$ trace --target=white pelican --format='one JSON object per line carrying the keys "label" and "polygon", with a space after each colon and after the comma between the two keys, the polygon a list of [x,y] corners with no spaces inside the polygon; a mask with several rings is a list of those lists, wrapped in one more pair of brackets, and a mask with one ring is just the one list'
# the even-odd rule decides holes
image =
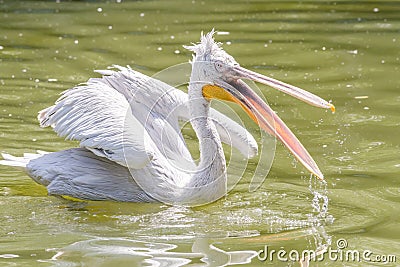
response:
{"label": "white pelican", "polygon": [[[87,83],[65,91],[55,104],[39,112],[38,118],[42,127],[52,126],[58,135],[80,141],[80,147],[52,153],[26,154],[22,157],[14,157],[5,153],[0,164],[23,167],[35,181],[47,187],[48,193],[52,195],[70,196],[76,198],[90,200],[107,200],[141,202],[161,201],[172,204],[197,205],[208,203],[222,197],[226,192],[227,175],[225,158],[221,143],[229,141],[247,157],[253,157],[257,152],[257,144],[252,136],[242,127],[224,115],[210,108],[210,100],[214,98],[237,102],[262,129],[278,138],[311,173],[322,179],[323,175],[312,158],[295,136],[276,114],[240,79],[249,79],[275,88],[317,107],[335,109],[332,104],[304,90],[243,68],[213,40],[213,30],[206,35],[202,34],[200,43],[185,47],[194,53],[192,63],[192,70],[187,94],[164,83],[128,68],[114,66],[117,70],[100,71],[102,78],[92,78]],[[199,141],[200,157],[199,162],[196,166],[186,145],[178,124],[180,118],[189,119]]]}

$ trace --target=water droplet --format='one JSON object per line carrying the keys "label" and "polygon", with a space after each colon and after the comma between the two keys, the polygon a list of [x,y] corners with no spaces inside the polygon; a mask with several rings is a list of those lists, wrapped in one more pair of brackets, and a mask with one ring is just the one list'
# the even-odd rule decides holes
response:
{"label": "water droplet", "polygon": [[144,13],[140,13],[140,17],[144,17],[146,15]]}
{"label": "water droplet", "polygon": [[180,51],[179,50],[175,50],[174,53],[176,54],[180,54]]}
{"label": "water droplet", "polygon": [[103,10],[101,7],[98,7],[97,10],[97,12],[101,13]]}
{"label": "water droplet", "polygon": [[375,7],[374,9],[373,7],[373,12],[375,13],[379,12],[379,8]]}
{"label": "water droplet", "polygon": [[227,31],[217,31],[217,33],[216,31],[217,35],[228,35],[231,33]]}
{"label": "water droplet", "polygon": [[74,40],[74,44],[78,44],[79,42],[79,40]]}
{"label": "water droplet", "polygon": [[0,258],[7,259],[18,258],[21,256],[14,254],[2,254],[1,253]]}

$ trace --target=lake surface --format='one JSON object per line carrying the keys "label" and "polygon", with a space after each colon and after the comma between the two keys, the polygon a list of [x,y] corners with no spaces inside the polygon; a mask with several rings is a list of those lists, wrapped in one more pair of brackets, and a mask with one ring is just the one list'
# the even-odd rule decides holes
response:
{"label": "lake surface", "polygon": [[[65,200],[49,196],[44,188],[36,184],[22,171],[0,165],[0,266],[225,266],[244,263],[250,266],[299,266],[299,262],[290,260],[304,250],[325,249],[324,260],[314,259],[309,266],[383,266],[376,261],[386,261],[385,266],[394,266],[400,262],[400,189],[399,185],[400,163],[400,88],[399,77],[400,55],[400,1],[394,1],[71,1],[0,1],[0,151],[17,155],[38,150],[55,151],[77,146],[76,142],[65,141],[49,129],[39,128],[36,116],[38,111],[54,103],[61,92],[94,76],[93,69],[104,69],[113,64],[127,65],[150,76],[174,64],[188,62],[192,54],[181,46],[199,41],[200,31],[219,30],[216,38],[242,66],[306,89],[334,103],[337,110],[335,114],[315,108],[265,86],[258,85],[271,106],[294,132],[315,159],[325,176],[326,184],[315,181],[281,144],[277,145],[273,166],[261,187],[256,192],[249,192],[249,178],[255,170],[256,160],[250,162],[244,177],[226,197],[208,205],[192,208],[159,204],[143,204]],[[196,155],[195,139],[188,129],[188,141]],[[247,119],[251,131],[258,137],[257,128]],[[279,257],[270,251],[284,250]]]}

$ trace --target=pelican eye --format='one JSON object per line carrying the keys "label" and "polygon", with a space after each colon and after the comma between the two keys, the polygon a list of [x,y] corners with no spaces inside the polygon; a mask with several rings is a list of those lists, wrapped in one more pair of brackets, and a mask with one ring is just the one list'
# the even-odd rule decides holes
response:
{"label": "pelican eye", "polygon": [[223,72],[225,68],[224,63],[220,61],[216,61],[214,64],[217,71],[219,72]]}

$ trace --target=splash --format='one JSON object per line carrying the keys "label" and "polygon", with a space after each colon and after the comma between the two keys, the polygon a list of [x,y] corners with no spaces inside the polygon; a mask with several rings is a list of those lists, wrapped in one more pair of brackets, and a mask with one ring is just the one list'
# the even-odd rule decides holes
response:
{"label": "splash", "polygon": [[[332,224],[334,220],[333,216],[329,214],[328,210],[329,202],[327,184],[326,180],[322,180],[317,179],[312,175],[310,175],[309,184],[309,189],[313,197],[312,201],[311,206],[313,210],[309,215],[308,220],[311,226],[311,233],[314,240],[314,244],[316,248],[316,255],[324,253],[331,244],[332,238],[326,231],[325,226]],[[311,259],[303,259],[303,261],[308,261]],[[307,264],[302,266],[308,266]]]}

